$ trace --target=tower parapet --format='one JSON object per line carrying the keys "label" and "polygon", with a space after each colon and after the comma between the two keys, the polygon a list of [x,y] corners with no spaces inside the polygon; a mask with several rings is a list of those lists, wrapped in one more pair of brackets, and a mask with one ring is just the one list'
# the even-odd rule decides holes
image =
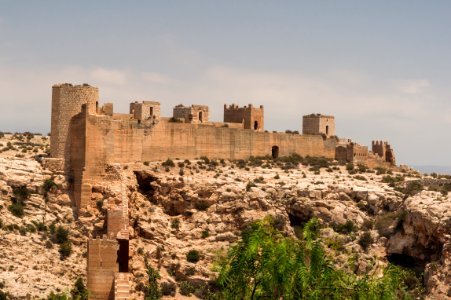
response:
{"label": "tower parapet", "polygon": [[302,130],[303,134],[320,135],[324,134],[328,137],[336,135],[335,122],[335,117],[330,115],[313,114],[303,116],[303,123]]}
{"label": "tower parapet", "polygon": [[260,131],[264,131],[264,108],[262,104],[258,107],[254,107],[251,103],[247,106],[241,107],[235,104],[228,105],[224,104],[224,123],[242,123],[244,129],[250,129]]}
{"label": "tower parapet", "polygon": [[393,148],[391,146],[388,142],[384,141],[372,141],[372,152],[376,155],[377,155],[384,161],[389,163],[393,165],[396,165],[396,160]]}
{"label": "tower parapet", "polygon": [[95,114],[97,109],[99,95],[99,91],[97,87],[93,87],[87,84],[79,85],[74,85],[67,83],[54,85],[52,88],[52,102],[51,125],[51,134],[50,147],[51,157],[56,158],[60,158],[68,161],[69,150],[67,144],[69,140],[70,124],[73,117],[81,112],[81,108],[84,103],[87,107],[88,113]]}

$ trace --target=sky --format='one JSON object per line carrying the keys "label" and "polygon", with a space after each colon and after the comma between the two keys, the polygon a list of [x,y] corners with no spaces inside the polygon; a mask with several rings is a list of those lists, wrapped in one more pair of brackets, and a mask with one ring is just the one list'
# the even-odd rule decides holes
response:
{"label": "sky", "polygon": [[27,131],[48,133],[50,128],[51,85],[68,81],[75,84],[88,83],[100,88],[100,102],[113,102],[115,112],[127,112],[131,101],[156,100],[161,102],[163,116],[170,116],[176,104],[209,104],[212,121],[222,121],[224,103],[265,105],[265,130],[301,130],[302,116],[313,112],[335,115],[338,136],[349,138],[369,146],[373,139],[389,141],[396,151],[398,163],[413,165],[432,165],[451,166],[451,1],[347,1],[245,1],[197,1],[118,1],[114,0],[78,1],[36,1],[0,0],[0,131]]}

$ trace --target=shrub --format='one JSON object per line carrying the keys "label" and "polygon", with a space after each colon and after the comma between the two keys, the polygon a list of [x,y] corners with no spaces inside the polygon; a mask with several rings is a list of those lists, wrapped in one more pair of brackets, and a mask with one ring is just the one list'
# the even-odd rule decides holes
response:
{"label": "shrub", "polygon": [[170,159],[169,158],[164,162],[163,161],[162,166],[165,167],[175,167],[175,163]]}
{"label": "shrub", "polygon": [[178,219],[173,219],[171,223],[171,228],[176,229],[174,230],[179,230],[180,226],[180,220]]}
{"label": "shrub", "polygon": [[176,284],[172,282],[164,282],[160,284],[160,288],[163,295],[166,296],[170,296],[174,297],[176,293]]}
{"label": "shrub", "polygon": [[354,169],[354,164],[351,163],[347,163],[346,166],[346,170],[349,171],[353,171]]}
{"label": "shrub", "polygon": [[155,270],[150,264],[149,266],[148,262],[146,258],[145,263],[147,270],[148,281],[148,285],[144,288],[145,300],[157,300],[161,298],[162,294],[162,293],[158,284],[158,279],[160,279],[160,276],[157,270]]}
{"label": "shrub", "polygon": [[192,249],[186,254],[186,258],[188,262],[195,263],[197,263],[200,259],[200,252],[197,250]]}
{"label": "shrub", "polygon": [[62,244],[68,241],[68,239],[69,231],[63,227],[61,226],[57,226],[55,234],[54,239],[57,244]]}
{"label": "shrub", "polygon": [[360,237],[358,241],[359,245],[361,246],[364,251],[367,251],[368,247],[374,242],[374,240],[369,231],[365,231]]}
{"label": "shrub", "polygon": [[181,281],[179,285],[180,290],[180,294],[186,296],[191,296],[191,295],[195,290],[194,286],[190,283],[186,281]]}
{"label": "shrub", "polygon": [[348,220],[343,224],[335,224],[333,227],[333,228],[336,232],[344,234],[348,234],[357,230],[357,228],[355,224],[350,220]]}
{"label": "shrub", "polygon": [[195,203],[195,208],[200,211],[204,211],[208,209],[210,206],[210,205],[207,201],[203,200],[200,200]]}
{"label": "shrub", "polygon": [[31,193],[29,189],[24,185],[16,187],[12,187],[13,191],[13,195],[21,202],[25,201],[26,200],[30,197]]}
{"label": "shrub", "polygon": [[72,299],[77,300],[87,300],[88,298],[88,291],[84,284],[84,283],[81,277],[78,277],[75,283],[73,288],[70,293],[71,293]]}
{"label": "shrub", "polygon": [[63,260],[69,256],[71,255],[72,251],[72,246],[70,241],[66,241],[62,243],[61,242],[59,249],[60,256],[61,260]]}
{"label": "shrub", "polygon": [[20,218],[24,216],[24,208],[22,203],[16,201],[18,200],[14,199],[13,202],[14,200],[13,204],[12,204],[8,206],[8,210],[15,216]]}
{"label": "shrub", "polygon": [[150,162],[149,164],[149,161],[145,161],[142,163],[146,166],[149,166]]}
{"label": "shrub", "polygon": [[255,183],[253,182],[251,182],[249,181],[246,186],[246,191],[250,191],[252,187],[256,187]]}
{"label": "shrub", "polygon": [[209,230],[203,230],[201,235],[202,239],[204,239],[208,237],[209,237]]}

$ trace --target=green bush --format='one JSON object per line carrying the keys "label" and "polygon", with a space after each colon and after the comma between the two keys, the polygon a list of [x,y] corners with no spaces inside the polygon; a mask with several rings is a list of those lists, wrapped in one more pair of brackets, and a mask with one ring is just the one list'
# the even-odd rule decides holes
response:
{"label": "green bush", "polygon": [[57,190],[58,188],[57,184],[51,179],[46,179],[43,184],[43,188],[46,193]]}
{"label": "green bush", "polygon": [[305,225],[302,240],[286,237],[282,232],[275,230],[270,219],[266,218],[253,224],[243,231],[240,241],[229,249],[227,256],[221,258],[218,262],[218,268],[219,276],[217,281],[218,291],[216,295],[218,299],[364,299],[403,299],[410,298],[407,289],[411,290],[417,286],[415,282],[413,287],[407,286],[406,281],[409,278],[403,270],[391,265],[385,269],[383,277],[379,278],[366,275],[359,278],[355,275],[336,268],[326,255],[317,233],[318,221],[314,218]]}
{"label": "green bush", "polygon": [[209,230],[203,230],[201,235],[202,239],[204,239],[208,237],[209,237]]}
{"label": "green bush", "polygon": [[15,203],[14,201],[13,204],[12,204],[8,206],[8,210],[15,216],[20,218],[24,216],[24,208],[23,204],[14,199]]}
{"label": "green bush", "polygon": [[175,163],[170,159],[169,158],[161,164],[163,165],[161,166],[166,167],[175,167]]}
{"label": "green bush", "polygon": [[87,300],[88,298],[88,291],[84,284],[83,280],[80,276],[76,281],[73,288],[72,287],[71,293],[70,291],[73,300]]}
{"label": "green bush", "polygon": [[58,244],[62,244],[68,241],[68,239],[69,231],[63,227],[62,226],[58,226],[56,229],[55,236],[55,242]]}
{"label": "green bush", "polygon": [[208,209],[210,206],[209,202],[204,200],[200,200],[195,203],[195,208],[200,211],[204,211]]}
{"label": "green bush", "polygon": [[193,285],[190,283],[186,281],[181,281],[179,285],[180,290],[180,294],[186,296],[191,296],[192,293],[194,293],[195,289]]}
{"label": "green bush", "polygon": [[70,241],[66,241],[62,243],[61,243],[59,247],[59,251],[61,260],[63,260],[71,255],[72,251],[72,245]]}
{"label": "green bush", "polygon": [[144,299],[147,300],[156,300],[161,299],[162,295],[162,292],[158,284],[158,279],[160,279],[160,276],[157,270],[155,270],[148,262],[146,258],[145,260],[146,270],[148,278],[148,282],[144,289],[144,293],[145,295]]}
{"label": "green bush", "polygon": [[200,259],[200,252],[197,250],[192,249],[186,254],[186,258],[188,262],[195,263],[197,263]]}

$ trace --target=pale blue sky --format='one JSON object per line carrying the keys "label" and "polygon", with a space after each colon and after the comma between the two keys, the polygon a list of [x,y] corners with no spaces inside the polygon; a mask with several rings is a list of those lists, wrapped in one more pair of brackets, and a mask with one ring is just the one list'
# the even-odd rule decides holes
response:
{"label": "pale blue sky", "polygon": [[316,112],[336,115],[337,135],[370,145],[372,139],[389,140],[395,148],[399,163],[451,165],[451,1],[151,1],[0,1],[0,131],[49,131],[50,117],[51,85],[58,82],[87,83],[100,87],[101,101],[113,101],[116,112],[126,112],[130,101],[151,99],[160,100],[164,115],[169,115],[175,104],[208,104],[214,120],[222,120],[223,103],[265,105],[265,127],[269,130],[300,130],[302,115]]}

